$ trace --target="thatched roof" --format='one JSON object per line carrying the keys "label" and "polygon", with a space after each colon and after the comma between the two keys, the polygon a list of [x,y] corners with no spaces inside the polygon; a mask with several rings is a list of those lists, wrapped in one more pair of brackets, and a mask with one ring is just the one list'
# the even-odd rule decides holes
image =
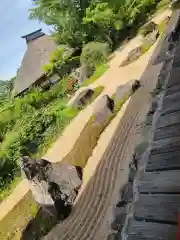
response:
{"label": "thatched roof", "polygon": [[49,36],[43,33],[42,34],[41,29],[37,31],[22,37],[26,39],[27,45],[27,50],[22,61],[21,67],[20,68],[17,74],[17,76],[16,80],[14,84],[14,88],[16,95],[22,92],[27,89],[34,83],[42,76],[44,75],[44,73],[42,69],[42,66],[46,65],[49,61],[49,57],[51,53],[55,50],[57,46],[54,42]]}

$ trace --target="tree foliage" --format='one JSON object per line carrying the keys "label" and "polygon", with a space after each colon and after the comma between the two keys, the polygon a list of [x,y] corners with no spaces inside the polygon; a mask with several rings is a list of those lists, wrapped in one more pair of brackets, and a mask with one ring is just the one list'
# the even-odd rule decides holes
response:
{"label": "tree foliage", "polygon": [[57,74],[61,77],[68,74],[72,71],[72,69],[76,68],[79,66],[80,60],[78,56],[73,56],[73,50],[69,48],[66,46],[61,46],[55,50],[51,55],[49,61],[49,63],[44,66],[43,65],[43,69],[48,76],[53,76],[51,75]]}
{"label": "tree foliage", "polygon": [[30,19],[37,19],[43,21],[47,24],[53,26],[54,30],[53,37],[59,43],[68,44],[72,47],[82,46],[83,44],[93,40],[98,41],[107,41],[111,46],[116,42],[118,37],[122,34],[122,30],[131,27],[136,26],[145,20],[150,13],[156,10],[157,1],[153,0],[105,0],[107,1],[101,0],[36,0],[34,7],[30,11]]}
{"label": "tree foliage", "polygon": [[62,44],[63,43],[68,44],[73,47],[76,46],[80,46],[82,43],[84,38],[86,38],[86,34],[83,27],[82,23],[82,19],[84,15],[85,10],[89,3],[88,0],[39,0],[35,1],[35,6],[34,8],[30,10],[30,18],[33,19],[39,19],[37,20],[43,21],[47,24],[53,26],[55,31],[54,37],[56,41]]}
{"label": "tree foliage", "polygon": [[94,68],[99,64],[107,61],[110,51],[109,45],[107,43],[95,42],[90,42],[85,45],[84,46],[82,50],[81,58],[81,62],[84,63],[92,68]]}

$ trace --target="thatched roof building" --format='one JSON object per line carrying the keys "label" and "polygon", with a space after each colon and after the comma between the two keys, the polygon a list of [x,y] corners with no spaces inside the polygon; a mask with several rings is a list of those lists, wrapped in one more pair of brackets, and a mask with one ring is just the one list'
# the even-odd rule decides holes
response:
{"label": "thatched roof building", "polygon": [[22,61],[21,67],[18,71],[16,80],[14,84],[14,88],[16,96],[17,95],[19,95],[27,90],[30,86],[35,85],[41,85],[41,83],[45,80],[45,76],[43,70],[42,71],[42,66],[46,65],[49,61],[49,57],[51,53],[55,50],[57,46],[51,38],[47,35],[42,32],[42,29],[39,29],[39,30],[24,36],[21,37],[26,40],[27,46],[27,50]]}

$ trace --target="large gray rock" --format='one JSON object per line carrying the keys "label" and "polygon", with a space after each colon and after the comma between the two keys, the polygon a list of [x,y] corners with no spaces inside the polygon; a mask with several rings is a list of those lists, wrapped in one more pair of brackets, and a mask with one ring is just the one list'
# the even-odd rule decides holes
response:
{"label": "large gray rock", "polygon": [[81,84],[93,74],[93,69],[86,64],[82,64],[82,66],[80,68],[80,77],[78,83]]}
{"label": "large gray rock", "polygon": [[79,89],[76,93],[74,97],[69,101],[68,105],[71,106],[75,107],[79,107],[87,105],[90,100],[91,99],[94,92],[92,89],[86,88],[81,88],[83,89]]}
{"label": "large gray rock", "polygon": [[92,68],[85,64],[82,64],[81,67],[78,68],[73,71],[70,76],[75,80],[78,81],[79,86],[80,85],[93,74],[94,70]]}
{"label": "large gray rock", "polygon": [[123,99],[124,96],[130,92],[131,86],[128,85],[130,84],[124,84],[126,85],[121,85],[117,87],[116,92],[116,93],[115,97],[117,101],[121,101],[119,100]]}
{"label": "large gray rock", "polygon": [[48,211],[52,214],[61,218],[61,219],[68,216],[79,189],[82,183],[82,174],[81,169],[67,164],[59,163],[51,163],[46,160],[42,159],[38,160],[32,159],[26,156],[22,156],[20,160],[20,165],[23,177],[27,179],[29,183],[32,194],[36,202],[43,208]]}
{"label": "large gray rock", "polygon": [[116,92],[116,101],[120,101],[121,100],[126,96],[129,94],[134,92],[141,86],[140,81],[139,81],[135,79],[134,79],[130,81],[124,85],[121,85],[117,87]]}
{"label": "large gray rock", "polygon": [[108,95],[104,95],[98,102],[95,106],[94,108],[94,112],[95,122],[98,123],[102,123],[106,121],[108,119],[114,108],[114,102]]}

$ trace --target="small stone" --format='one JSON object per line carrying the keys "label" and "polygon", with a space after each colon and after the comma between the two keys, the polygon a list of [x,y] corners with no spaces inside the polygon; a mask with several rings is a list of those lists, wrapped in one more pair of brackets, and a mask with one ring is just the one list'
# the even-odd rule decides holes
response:
{"label": "small stone", "polygon": [[94,114],[95,122],[98,123],[102,123],[106,121],[108,119],[114,108],[114,102],[108,95],[104,95],[99,101],[96,105],[94,109]]}
{"label": "small stone", "polygon": [[155,99],[152,101],[151,108],[149,110],[148,114],[154,114],[154,113],[156,110],[158,106],[158,103],[157,99]]}
{"label": "small stone", "polygon": [[125,222],[126,216],[126,210],[125,206],[123,207],[118,208],[120,207],[117,208],[117,206],[114,211],[114,220],[111,225],[111,228],[116,231],[120,231],[123,227]]}
{"label": "small stone", "polygon": [[122,67],[127,65],[133,62],[138,59],[141,55],[141,46],[139,46],[129,52],[128,56],[125,60],[121,65]]}
{"label": "small stone", "polygon": [[138,167],[138,156],[135,152],[135,154],[133,154],[133,162],[132,160],[134,170],[136,171]]}
{"label": "small stone", "polygon": [[80,68],[80,74],[78,83],[81,84],[93,74],[93,69],[86,64],[82,64],[82,66]]}
{"label": "small stone", "polygon": [[126,202],[127,203],[131,202],[133,198],[133,188],[132,183],[128,182],[129,183],[125,184],[124,188],[122,190],[122,200]]}
{"label": "small stone", "polygon": [[132,92],[134,93],[137,89],[141,87],[140,81],[138,80],[133,80],[132,87]]}
{"label": "small stone", "polygon": [[152,125],[153,118],[153,114],[148,114],[146,118],[145,123],[147,125]]}
{"label": "small stone", "polygon": [[117,209],[119,207],[123,207],[127,204],[126,203],[125,201],[121,201],[117,203],[116,205]]}
{"label": "small stone", "polygon": [[130,169],[128,181],[132,183],[134,180],[136,172],[134,169]]}
{"label": "small stone", "polygon": [[115,221],[119,223],[124,224],[125,217],[126,215],[126,211],[125,207],[121,207],[119,208],[115,208],[115,215],[114,213],[115,217]]}

